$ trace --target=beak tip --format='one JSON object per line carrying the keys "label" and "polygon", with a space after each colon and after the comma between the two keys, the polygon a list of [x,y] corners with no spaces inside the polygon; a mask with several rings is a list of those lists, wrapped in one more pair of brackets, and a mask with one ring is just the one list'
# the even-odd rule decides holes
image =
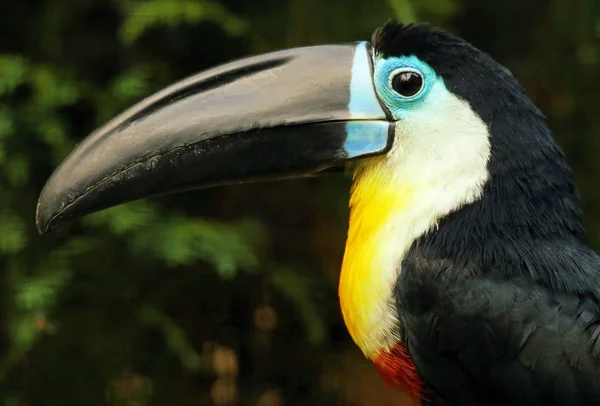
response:
{"label": "beak tip", "polygon": [[47,188],[45,188],[40,195],[37,205],[36,212],[35,222],[37,230],[40,235],[43,235],[48,233],[59,226],[63,222],[59,220],[63,217],[61,215],[63,210],[57,207],[53,203],[46,192]]}
{"label": "beak tip", "polygon": [[39,235],[43,235],[47,233],[47,229],[46,231],[43,226],[41,226],[39,221],[37,220],[36,219],[36,224],[37,230]]}
{"label": "beak tip", "polygon": [[49,231],[49,227],[50,223],[48,220],[48,217],[45,212],[41,210],[42,205],[41,202],[41,198],[40,201],[38,201],[36,213],[36,220],[35,222],[37,230],[40,235],[44,235],[45,234]]}

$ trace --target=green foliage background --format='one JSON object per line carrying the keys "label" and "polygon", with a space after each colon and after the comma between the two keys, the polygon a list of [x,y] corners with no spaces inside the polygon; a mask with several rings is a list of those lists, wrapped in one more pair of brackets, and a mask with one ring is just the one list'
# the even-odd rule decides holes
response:
{"label": "green foliage background", "polygon": [[[344,389],[345,370],[359,367],[362,361],[344,329],[338,309],[336,286],[346,230],[348,179],[342,177],[230,187],[192,192],[133,203],[95,214],[49,236],[39,237],[34,227],[35,199],[52,170],[86,134],[141,98],[185,76],[233,58],[293,46],[368,39],[375,28],[391,17],[404,21],[429,21],[462,35],[513,70],[547,117],[575,172],[591,240],[597,248],[600,241],[600,114],[597,102],[600,91],[600,3],[596,0],[510,0],[499,2],[468,0],[22,0],[4,3],[0,23],[0,399],[3,405],[161,405],[232,404],[265,406],[359,404],[361,400]],[[344,353],[355,357],[349,365],[338,361]],[[379,389],[363,384],[366,394]]]}

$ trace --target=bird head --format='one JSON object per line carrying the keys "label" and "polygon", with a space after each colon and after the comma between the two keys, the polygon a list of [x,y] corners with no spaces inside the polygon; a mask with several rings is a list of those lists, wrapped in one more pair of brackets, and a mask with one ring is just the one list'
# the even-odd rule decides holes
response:
{"label": "bird head", "polygon": [[[40,232],[48,231],[68,220],[105,208],[144,197],[215,185],[279,178],[311,176],[341,169],[349,162],[375,156],[384,156],[391,151],[403,122],[409,115],[433,113],[437,101],[445,102],[443,82],[427,62],[413,55],[390,58],[365,41],[353,44],[296,48],[238,60],[193,76],[160,91],[127,110],[88,136],[58,167],[43,189],[38,203],[37,224]],[[387,30],[382,30],[376,40],[385,39]]]}
{"label": "bird head", "polygon": [[[398,344],[401,324],[394,292],[404,262],[417,251],[420,262],[447,260],[465,265],[463,269],[498,270],[507,273],[536,272],[535,277],[550,285],[565,285],[563,278],[574,278],[556,270],[572,266],[582,254],[554,258],[548,253],[556,242],[579,241],[585,239],[571,173],[546,124],[545,118],[529,98],[510,71],[464,40],[426,25],[404,25],[391,22],[378,29],[372,39],[373,84],[378,98],[395,125],[392,144],[384,154],[349,162],[354,179],[351,194],[350,223],[339,288],[342,311],[350,334],[366,355],[377,362]],[[531,260],[547,269],[541,272],[523,267]],[[577,282],[585,285],[585,277]]]}

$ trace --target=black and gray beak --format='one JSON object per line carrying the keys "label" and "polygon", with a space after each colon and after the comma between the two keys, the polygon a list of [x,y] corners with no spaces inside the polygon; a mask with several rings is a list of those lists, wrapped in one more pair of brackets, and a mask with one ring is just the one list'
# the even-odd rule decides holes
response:
{"label": "black and gray beak", "polygon": [[67,220],[122,203],[145,197],[213,185],[267,179],[311,175],[342,164],[349,159],[382,154],[388,151],[392,144],[393,124],[380,104],[373,85],[371,48],[367,42],[357,44],[309,47],[287,50],[239,60],[198,74],[169,87],[142,101],[88,136],[57,168],[43,189],[38,203],[37,226],[41,233],[51,230]]}

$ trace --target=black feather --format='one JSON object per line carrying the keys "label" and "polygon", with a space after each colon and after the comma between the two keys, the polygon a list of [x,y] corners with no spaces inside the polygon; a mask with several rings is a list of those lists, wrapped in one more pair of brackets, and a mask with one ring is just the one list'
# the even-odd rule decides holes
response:
{"label": "black feather", "polygon": [[488,271],[508,275],[525,275],[554,289],[566,291],[588,292],[593,280],[597,282],[596,297],[600,297],[600,262],[597,256],[586,244],[587,239],[582,225],[580,208],[571,173],[564,156],[552,138],[544,117],[508,70],[464,40],[426,25],[404,24],[389,22],[375,32],[373,41],[376,51],[385,56],[414,55],[429,64],[443,79],[449,91],[467,102],[488,127],[491,137],[491,158],[488,165],[490,180],[486,185],[482,199],[451,214],[442,220],[439,229],[423,237],[414,244],[426,258],[451,258],[456,263],[477,263],[478,272]]}
{"label": "black feather", "polygon": [[600,259],[587,243],[571,172],[562,153],[552,138],[545,119],[510,72],[487,55],[462,39],[427,25],[407,25],[389,22],[375,32],[373,39],[374,50],[380,57],[414,55],[431,66],[453,94],[466,101],[488,127],[491,139],[491,156],[488,166],[490,176],[480,200],[460,208],[444,217],[436,228],[414,242],[402,263],[396,290],[402,337],[430,390],[435,404],[462,405],[575,405],[600,404],[600,304]]}

